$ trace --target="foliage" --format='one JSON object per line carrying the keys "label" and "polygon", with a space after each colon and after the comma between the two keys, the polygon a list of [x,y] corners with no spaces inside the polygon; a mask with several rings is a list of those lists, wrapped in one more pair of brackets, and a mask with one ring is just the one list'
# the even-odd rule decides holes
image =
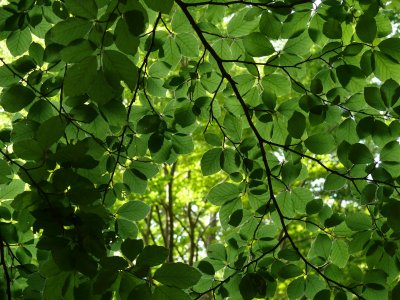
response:
{"label": "foliage", "polygon": [[[203,1],[199,0],[11,0],[0,7],[0,36],[13,58],[1,57],[0,75],[2,122],[10,121],[0,132],[0,214],[1,294],[10,299],[249,299],[257,298],[366,299],[390,299],[400,294],[399,274],[400,262],[399,240],[400,128],[400,40],[395,29],[398,3],[373,0],[320,1],[296,0]],[[193,199],[181,199],[177,203],[169,196],[178,194],[171,178],[199,168],[204,176],[215,176],[203,180],[207,185],[206,205],[191,206]],[[218,208],[219,233],[211,232],[209,241],[197,232],[200,242],[194,239],[196,227]],[[186,249],[186,239],[178,239],[177,226],[188,231],[191,245]],[[190,158],[198,157],[199,165],[193,168]],[[164,204],[165,214],[156,207]],[[157,187],[155,196],[148,187]]]}

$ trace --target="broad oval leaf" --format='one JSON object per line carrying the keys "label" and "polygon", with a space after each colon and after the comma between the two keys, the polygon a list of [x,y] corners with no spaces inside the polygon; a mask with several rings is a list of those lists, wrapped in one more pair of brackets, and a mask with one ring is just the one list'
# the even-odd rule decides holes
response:
{"label": "broad oval leaf", "polygon": [[168,263],[164,264],[158,269],[156,271],[153,277],[156,280],[166,285],[184,289],[188,288],[194,285],[200,280],[201,274],[198,270],[186,264],[177,262],[179,263]]}
{"label": "broad oval leaf", "polygon": [[231,183],[225,182],[222,183],[217,185],[213,187],[210,191],[207,196],[207,200],[216,205],[220,206],[229,201],[231,201],[239,198],[240,192],[238,186]]}
{"label": "broad oval leaf", "polygon": [[317,133],[305,139],[305,145],[312,153],[319,154],[325,154],[329,153],[334,149],[335,145],[335,141],[333,137],[328,133]]}
{"label": "broad oval leaf", "polygon": [[12,113],[18,112],[30,104],[35,98],[35,94],[30,88],[17,84],[3,90],[1,95],[0,104],[5,111]]}

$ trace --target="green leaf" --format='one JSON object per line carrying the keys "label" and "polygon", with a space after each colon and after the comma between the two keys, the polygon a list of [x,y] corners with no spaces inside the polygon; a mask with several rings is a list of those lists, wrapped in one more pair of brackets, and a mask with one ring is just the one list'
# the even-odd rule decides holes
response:
{"label": "green leaf", "polygon": [[342,240],[334,240],[332,244],[332,248],[330,257],[332,262],[340,268],[344,268],[346,265],[349,258],[349,254],[348,247],[346,242]]}
{"label": "green leaf", "polygon": [[150,266],[148,267],[156,266],[161,264],[165,261],[168,256],[169,251],[165,247],[153,245],[148,245],[150,246],[147,246],[142,250],[137,258],[136,262],[138,266]]}
{"label": "green leaf", "polygon": [[[87,95],[89,96],[91,100],[95,102],[99,105],[103,105],[117,97],[118,90],[117,92],[107,81],[105,77],[104,72],[98,70],[94,79],[87,91]],[[107,111],[107,107],[102,106],[101,108],[102,112]],[[119,122],[124,122],[124,118],[119,118]],[[116,103],[118,102],[113,102]],[[125,114],[125,110],[124,111]]]}
{"label": "green leaf", "polygon": [[306,120],[305,116],[301,113],[295,111],[290,119],[289,118],[288,125],[288,131],[292,137],[300,139],[302,136],[305,130],[306,126]]}
{"label": "green leaf", "polygon": [[149,8],[155,11],[167,14],[169,13],[174,3],[174,1],[172,0],[165,0],[161,1],[155,0],[144,0],[144,1]]}
{"label": "green leaf", "polygon": [[331,252],[332,242],[330,238],[325,234],[318,234],[318,235],[312,244],[310,251],[308,255],[310,257],[320,257],[326,259],[328,258]]}
{"label": "green leaf", "polygon": [[265,34],[268,38],[274,39],[278,39],[280,35],[282,26],[282,24],[276,15],[266,10],[265,10],[262,15],[260,19],[259,26],[261,33]]}
{"label": "green leaf", "polygon": [[286,291],[289,298],[290,299],[296,299],[301,298],[304,293],[305,287],[305,282],[304,278],[300,277],[292,281],[288,286]]}
{"label": "green leaf", "polygon": [[137,238],[138,233],[138,229],[137,225],[133,222],[129,220],[122,218],[118,218],[116,224],[116,225],[118,236],[124,239],[130,238],[133,239]]}
{"label": "green leaf", "polygon": [[378,47],[381,52],[389,56],[394,59],[398,62],[400,62],[400,38],[387,38],[389,39],[385,39],[378,44]]}
{"label": "green leaf", "polygon": [[200,280],[201,274],[198,270],[186,264],[177,262],[179,263],[168,263],[164,264],[158,269],[156,271],[153,277],[156,280],[166,285],[184,289],[188,288],[194,285]]}
{"label": "green leaf", "polygon": [[191,300],[191,297],[183,291],[179,289],[174,287],[164,286],[158,286],[154,289],[153,298],[151,299],[164,300],[168,300],[172,299],[177,300]]}
{"label": "green leaf", "polygon": [[338,190],[342,188],[346,183],[346,179],[343,177],[339,175],[332,173],[327,176],[324,183],[324,190],[330,190],[328,191]]}
{"label": "green leaf", "polygon": [[24,192],[25,184],[25,183],[20,180],[13,179],[9,184],[5,185],[1,185],[0,194],[0,199],[3,200],[9,199],[13,199],[18,195],[23,192]]}
{"label": "green leaf", "polygon": [[207,196],[207,200],[211,202],[211,203],[215,205],[220,206],[226,203],[226,202],[238,199],[240,192],[238,186],[231,183],[225,182],[223,182],[213,187],[210,191]]}
{"label": "green leaf", "polygon": [[373,53],[373,57],[375,65],[374,73],[376,77],[382,81],[385,81],[392,78],[393,79],[397,81],[400,81],[400,64],[396,61],[390,57],[379,51],[374,51]]}
{"label": "green leaf", "polygon": [[178,134],[176,134],[172,136],[173,147],[174,151],[178,154],[187,154],[192,153],[194,149],[194,145],[192,136],[188,135]]}
{"label": "green leaf", "polygon": [[392,163],[400,163],[400,144],[396,141],[392,141],[388,143],[384,145],[384,146],[381,150],[380,156],[380,160],[383,162]]}
{"label": "green leaf", "polygon": [[395,203],[391,203],[388,208],[387,222],[390,228],[392,228],[396,233],[400,232],[400,220],[399,216],[400,210],[400,204],[396,202]]}
{"label": "green leaf", "polygon": [[220,162],[220,158],[222,153],[222,149],[220,148],[213,148],[204,153],[201,160],[201,166],[202,174],[205,176],[211,175],[216,173],[220,171],[221,169]]}
{"label": "green leaf", "polygon": [[308,214],[314,214],[320,212],[323,206],[323,201],[320,199],[314,199],[307,203],[306,208],[307,215]]}
{"label": "green leaf", "polygon": [[38,129],[36,136],[37,141],[45,148],[49,147],[56,142],[64,135],[65,125],[64,121],[58,116],[54,116],[56,117],[52,117],[41,124]]}
{"label": "green leaf", "polygon": [[185,105],[176,109],[174,115],[176,123],[183,127],[184,128],[189,126],[196,122],[196,118],[192,110],[192,106],[190,105]]}
{"label": "green leaf", "polygon": [[32,41],[32,37],[29,28],[25,28],[24,30],[18,30],[11,32],[9,36],[7,38],[6,43],[9,50],[13,56],[17,56],[21,55],[27,51],[28,51],[30,45]]}
{"label": "green leaf", "polygon": [[320,291],[314,296],[313,300],[321,300],[330,299],[331,297],[331,291],[327,289],[325,289]]}
{"label": "green leaf", "polygon": [[129,201],[121,206],[118,210],[117,213],[120,217],[126,219],[130,221],[138,221],[144,219],[149,212],[150,211],[150,207],[142,201]]}
{"label": "green leaf", "polygon": [[4,66],[0,66],[0,87],[6,87],[16,83],[20,80],[19,79],[7,66],[3,65]]}
{"label": "green leaf", "polygon": [[341,24],[338,20],[331,18],[329,18],[323,25],[323,32],[326,37],[333,39],[340,39],[342,36],[342,31]]}
{"label": "green leaf", "polygon": [[143,249],[144,244],[142,239],[127,239],[121,243],[121,251],[124,256],[130,260],[133,261]]}
{"label": "green leaf", "polygon": [[212,259],[221,261],[225,261],[227,257],[227,255],[226,248],[221,244],[210,244],[207,249],[207,256]]}
{"label": "green leaf", "polygon": [[137,132],[141,134],[146,134],[154,132],[158,130],[161,123],[161,120],[159,116],[155,115],[146,115],[138,121],[137,126]]}
{"label": "green leaf", "polygon": [[364,90],[364,96],[367,103],[368,104],[372,107],[376,109],[381,111],[385,111],[386,109],[380,91],[380,89],[376,87],[365,87]]}
{"label": "green leaf", "polygon": [[55,43],[60,44],[65,46],[75,40],[83,38],[86,36],[93,25],[92,23],[86,20],[79,18],[68,18],[68,19],[60,22],[55,25],[46,35],[46,44]]}
{"label": "green leaf", "polygon": [[352,230],[355,231],[359,231],[368,230],[370,229],[372,225],[372,221],[370,216],[364,213],[358,212],[354,213],[348,213],[347,212],[345,221],[347,226]]}
{"label": "green leaf", "polygon": [[341,123],[337,129],[337,130],[336,134],[338,141],[346,141],[349,143],[355,143],[359,141],[359,137],[357,133],[357,125],[355,121],[350,118],[347,118]]}
{"label": "green leaf", "polygon": [[[137,30],[138,27],[134,26],[132,30],[129,26],[131,21],[137,19],[137,17],[133,18],[128,15],[133,14],[142,16],[141,12],[135,11],[131,13],[125,13],[126,19],[120,19],[117,23],[116,27],[114,31],[115,44],[120,51],[126,54],[133,55],[136,53],[139,45],[139,38],[132,33],[131,31],[137,32],[141,32],[143,30]],[[144,22],[143,25],[144,28]]]}
{"label": "green leaf", "polygon": [[350,91],[360,91],[364,84],[365,80],[365,75],[363,71],[359,68],[353,65],[341,65],[336,68],[336,74],[338,78],[339,81],[343,87]]}
{"label": "green leaf", "polygon": [[220,162],[223,170],[229,174],[239,171],[239,169],[241,162],[240,156],[237,151],[234,150],[230,148],[226,148],[228,149],[224,149],[220,157]]}
{"label": "green leaf", "polygon": [[28,140],[23,140],[16,142],[13,144],[13,148],[14,152],[19,158],[27,160],[40,160],[43,158],[44,154],[44,150],[41,144],[35,140],[31,140],[27,139]]}
{"label": "green leaf", "polygon": [[313,153],[318,154],[325,154],[329,153],[333,150],[335,146],[335,142],[333,136],[328,133],[317,133],[307,138],[304,143],[308,150],[309,150]]}
{"label": "green leaf", "polygon": [[368,43],[372,43],[376,36],[377,31],[377,27],[375,19],[367,15],[361,15],[358,19],[356,27],[356,32],[361,41]]}
{"label": "green leaf", "polygon": [[256,298],[264,297],[266,293],[266,282],[264,278],[259,274],[255,273],[246,273],[242,278],[240,282],[239,287],[240,293],[243,298],[243,299],[248,300]]}
{"label": "green leaf", "polygon": [[225,130],[226,134],[228,135],[230,139],[236,142],[240,141],[242,137],[242,119],[237,117],[230,113],[227,113],[224,119],[224,123],[223,123]]}
{"label": "green leaf", "polygon": [[77,0],[65,0],[65,4],[69,12],[70,13],[76,16],[77,16],[91,20],[96,19],[97,15],[98,8],[95,0],[87,0],[83,1]]}
{"label": "green leaf", "polygon": [[214,275],[215,273],[215,271],[213,265],[209,262],[205,260],[203,260],[199,262],[197,266],[198,269],[205,274],[210,275]]}
{"label": "green leaf", "polygon": [[360,143],[356,143],[356,144],[351,145],[349,151],[349,159],[352,163],[357,164],[368,164],[373,162],[374,158],[367,146],[364,146],[366,145]]}
{"label": "green leaf", "polygon": [[133,63],[127,56],[120,52],[113,50],[105,50],[103,56],[103,63],[105,76],[107,80],[113,87],[118,88],[120,87],[120,81],[124,81],[130,89],[132,91],[133,91],[137,82],[137,68]]}
{"label": "green leaf", "polygon": [[279,74],[274,73],[263,77],[262,81],[262,85],[264,89],[269,91],[269,92],[274,94],[277,96],[281,96],[286,95],[291,92],[291,83],[288,78],[287,76]]}
{"label": "green leaf", "polygon": [[266,36],[259,32],[253,32],[243,38],[243,42],[245,49],[249,55],[256,57],[257,57],[267,56],[272,54],[276,51],[270,41],[266,38]]}
{"label": "green leaf", "polygon": [[176,35],[176,42],[181,51],[182,55],[188,57],[197,57],[199,54],[199,44],[197,39],[193,34],[189,33],[182,33]]}
{"label": "green leaf", "polygon": [[103,271],[99,272],[93,284],[93,290],[95,294],[104,294],[106,290],[108,290],[117,279],[118,275],[118,271],[116,270],[101,270]]}
{"label": "green leaf", "polygon": [[[146,29],[147,15],[146,15],[144,10],[140,9],[134,9],[132,10],[126,11],[124,14],[124,20],[130,33],[137,37],[141,35],[145,30]],[[121,20],[119,23],[123,24]]]}
{"label": "green leaf", "polygon": [[102,268],[110,270],[123,270],[127,268],[128,266],[128,262],[123,258],[119,256],[112,256],[110,257],[102,257],[100,261],[100,266],[101,264]]}
{"label": "green leaf", "polygon": [[12,113],[18,112],[30,104],[35,98],[35,94],[30,88],[17,84],[3,90],[1,97],[0,104],[5,111]]}
{"label": "green leaf", "polygon": [[67,96],[74,96],[81,95],[87,92],[96,78],[97,72],[97,58],[94,56],[89,56],[80,62],[75,64],[69,68],[67,70],[64,81],[64,94]]}
{"label": "green leaf", "polygon": [[68,63],[74,63],[82,61],[84,59],[92,54],[95,50],[96,49],[94,44],[89,41],[85,39],[80,39],[72,42],[68,46],[68,47],[63,48],[60,52],[60,56],[62,60]]}
{"label": "green leaf", "polygon": [[299,276],[303,274],[303,270],[298,266],[293,264],[289,264],[282,267],[282,268],[278,270],[278,274],[281,278],[286,279],[287,279]]}

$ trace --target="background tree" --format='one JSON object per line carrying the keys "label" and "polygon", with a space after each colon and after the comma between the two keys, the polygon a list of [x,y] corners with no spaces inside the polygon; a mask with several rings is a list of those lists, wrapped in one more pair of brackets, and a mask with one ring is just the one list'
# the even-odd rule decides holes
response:
{"label": "background tree", "polygon": [[399,231],[400,126],[399,122],[400,40],[397,33],[398,3],[373,0],[351,1],[313,1],[91,0],[15,0],[3,1],[0,10],[0,34],[3,44],[0,71],[2,122],[5,126],[0,132],[0,233],[1,295],[6,299],[249,299],[255,298],[364,299],[395,299],[399,294]]}

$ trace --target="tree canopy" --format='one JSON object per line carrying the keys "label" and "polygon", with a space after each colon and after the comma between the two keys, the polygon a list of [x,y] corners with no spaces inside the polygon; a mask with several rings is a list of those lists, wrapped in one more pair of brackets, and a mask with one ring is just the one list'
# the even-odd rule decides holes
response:
{"label": "tree canopy", "polygon": [[400,192],[400,73],[399,2],[383,0],[92,0],[11,0],[0,2],[0,112],[0,265],[0,299],[119,299],[187,300],[194,299],[396,299],[400,294]]}

